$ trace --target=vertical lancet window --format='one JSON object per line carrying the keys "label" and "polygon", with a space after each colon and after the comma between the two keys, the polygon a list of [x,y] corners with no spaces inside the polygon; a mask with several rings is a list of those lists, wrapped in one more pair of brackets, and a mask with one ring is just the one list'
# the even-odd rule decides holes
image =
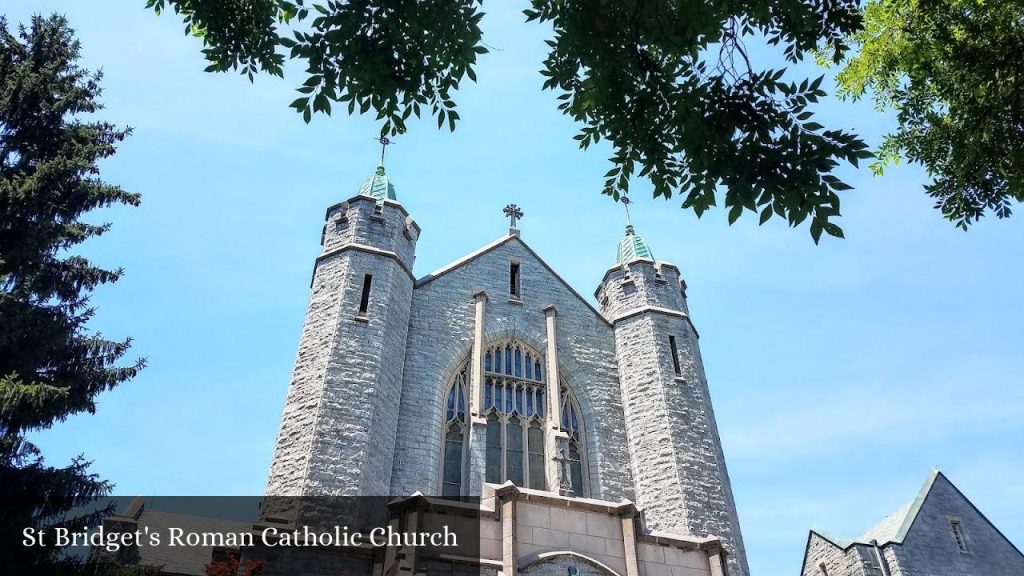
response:
{"label": "vertical lancet window", "polygon": [[529,482],[530,486],[539,487],[545,486],[546,482],[544,444],[544,439],[543,430],[539,422],[533,421],[527,431],[529,457],[529,467],[530,475]]}
{"label": "vertical lancet window", "polygon": [[561,396],[561,428],[569,435],[568,446],[568,470],[570,487],[574,496],[582,496],[586,490],[586,486],[584,470],[586,470],[585,461],[583,419],[576,401],[571,392],[563,386]]}
{"label": "vertical lancet window", "polygon": [[[497,484],[510,481],[519,486],[542,490],[548,490],[544,424],[546,405],[546,385],[543,378],[544,358],[539,352],[514,339],[492,343],[483,352],[483,382],[481,415],[485,418],[487,447],[484,462],[484,481]],[[466,449],[469,360],[461,366],[446,392],[446,416],[443,441],[443,496],[461,495],[467,459]],[[561,427],[569,435],[568,470],[574,496],[583,496],[587,489],[585,474],[586,466],[582,415],[570,390],[563,385],[559,413]]]}
{"label": "vertical lancet window", "polygon": [[466,428],[467,384],[468,364],[462,367],[448,388],[445,407],[445,421],[443,443],[443,475],[442,496],[456,496],[462,495],[466,442]]}

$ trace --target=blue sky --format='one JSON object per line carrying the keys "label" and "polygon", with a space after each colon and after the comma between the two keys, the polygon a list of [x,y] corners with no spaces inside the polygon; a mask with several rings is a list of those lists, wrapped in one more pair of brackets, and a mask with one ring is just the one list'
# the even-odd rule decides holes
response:
{"label": "blue sky", "polygon": [[[1015,543],[1024,545],[1024,385],[1024,228],[1019,220],[986,220],[965,234],[941,219],[921,189],[927,178],[918,167],[900,167],[877,179],[864,170],[841,173],[856,189],[843,194],[845,241],[826,239],[816,247],[805,229],[793,230],[774,220],[760,228],[751,213],[729,228],[724,209],[700,219],[679,209],[680,200],[651,199],[643,182],[634,190],[634,222],[658,258],[677,263],[687,279],[690,310],[697,327],[754,576],[795,575],[810,525],[854,537],[913,497],[931,467],[941,468]],[[123,281],[96,292],[96,328],[111,338],[135,337],[134,351],[150,363],[137,379],[100,398],[97,415],[75,417],[36,437],[53,465],[84,452],[120,494],[261,494],[308,296],[309,281],[326,206],[351,196],[376,163],[378,126],[369,118],[323,117],[306,126],[288,106],[302,77],[291,69],[285,80],[204,74],[199,42],[182,34],[182,24],[169,14],[158,18],[137,2],[15,2],[4,3],[9,20],[24,21],[33,10],[66,12],[84,44],[84,65],[105,70],[104,118],[134,127],[135,133],[103,167],[105,178],[144,195],[142,208],[112,208],[92,218],[113,220],[113,231],[83,248],[99,264],[127,269]],[[496,49],[480,60],[478,84],[467,83],[457,96],[463,122],[453,135],[429,121],[416,124],[389,149],[388,168],[403,203],[422,227],[415,270],[420,276],[504,234],[507,225],[500,208],[512,201],[524,208],[523,238],[583,294],[590,294],[613,257],[623,225],[622,208],[599,194],[608,150],[577,150],[573,124],[555,111],[555,93],[540,91],[545,28],[522,23],[523,1],[486,4],[485,41]],[[866,104],[837,103],[829,99],[818,108],[823,125],[856,129],[874,145],[892,122]],[[774,54],[757,53],[758,61],[773,62]]]}

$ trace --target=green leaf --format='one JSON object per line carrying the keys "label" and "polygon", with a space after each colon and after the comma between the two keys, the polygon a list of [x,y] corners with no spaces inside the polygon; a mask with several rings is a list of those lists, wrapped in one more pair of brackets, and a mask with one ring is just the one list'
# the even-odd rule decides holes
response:
{"label": "green leaf", "polygon": [[732,206],[728,214],[728,223],[731,225],[739,218],[743,210],[743,206],[739,204]]}
{"label": "green leaf", "polygon": [[825,232],[834,237],[841,238],[845,238],[844,234],[841,228],[835,224],[830,222],[826,222],[823,226]]}
{"label": "green leaf", "polygon": [[819,243],[821,235],[823,229],[822,225],[820,221],[816,219],[812,219],[810,226],[810,233],[815,244]]}

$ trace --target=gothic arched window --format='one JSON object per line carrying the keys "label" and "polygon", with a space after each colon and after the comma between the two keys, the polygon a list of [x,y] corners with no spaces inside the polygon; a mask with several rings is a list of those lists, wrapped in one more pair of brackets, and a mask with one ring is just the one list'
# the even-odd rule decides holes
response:
{"label": "gothic arched window", "polygon": [[450,385],[446,396],[443,444],[444,461],[442,496],[460,496],[462,491],[464,454],[466,447],[466,417],[468,382],[467,383],[468,364],[462,366]]}
{"label": "gothic arched window", "polygon": [[[544,378],[545,367],[543,355],[514,339],[492,343],[484,351],[483,401],[480,412],[486,421],[486,445],[484,481],[497,484],[510,481],[519,486],[547,491],[545,439],[544,427],[547,391]],[[468,397],[469,359],[459,369],[446,392],[446,416],[443,438],[443,496],[460,495],[466,459],[466,401]],[[560,426],[569,435],[568,480],[575,496],[582,496],[586,489],[584,473],[586,469],[582,414],[571,391],[565,385],[561,389]]]}
{"label": "gothic arched window", "polygon": [[487,452],[485,462],[485,481],[495,483],[510,481],[519,486],[546,490],[546,464],[543,428],[546,390],[543,378],[543,358],[539,353],[513,339],[492,344],[484,352],[483,404],[481,411],[487,421]]}
{"label": "gothic arched window", "polygon": [[568,445],[568,466],[569,484],[573,495],[582,496],[586,488],[584,479],[585,461],[583,426],[582,416],[577,404],[570,391],[563,387],[561,398],[561,417],[560,421],[561,427],[569,436]]}

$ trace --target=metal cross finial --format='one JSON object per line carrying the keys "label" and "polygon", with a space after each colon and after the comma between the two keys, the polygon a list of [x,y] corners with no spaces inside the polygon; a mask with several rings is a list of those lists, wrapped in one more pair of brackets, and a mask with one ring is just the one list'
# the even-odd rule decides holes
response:
{"label": "metal cross finial", "polygon": [[625,208],[626,214],[627,226],[631,225],[631,221],[629,209],[629,205],[631,201],[628,196],[629,195],[624,194],[620,196],[620,200]]}
{"label": "metal cross finial", "polygon": [[524,214],[516,204],[509,204],[504,208],[503,212],[506,217],[510,218],[510,228],[514,229],[516,228],[517,220],[522,218]]}
{"label": "metal cross finial", "polygon": [[381,151],[381,155],[380,164],[383,166],[386,147],[392,143],[389,138],[385,136],[381,136],[378,140],[382,147]]}

